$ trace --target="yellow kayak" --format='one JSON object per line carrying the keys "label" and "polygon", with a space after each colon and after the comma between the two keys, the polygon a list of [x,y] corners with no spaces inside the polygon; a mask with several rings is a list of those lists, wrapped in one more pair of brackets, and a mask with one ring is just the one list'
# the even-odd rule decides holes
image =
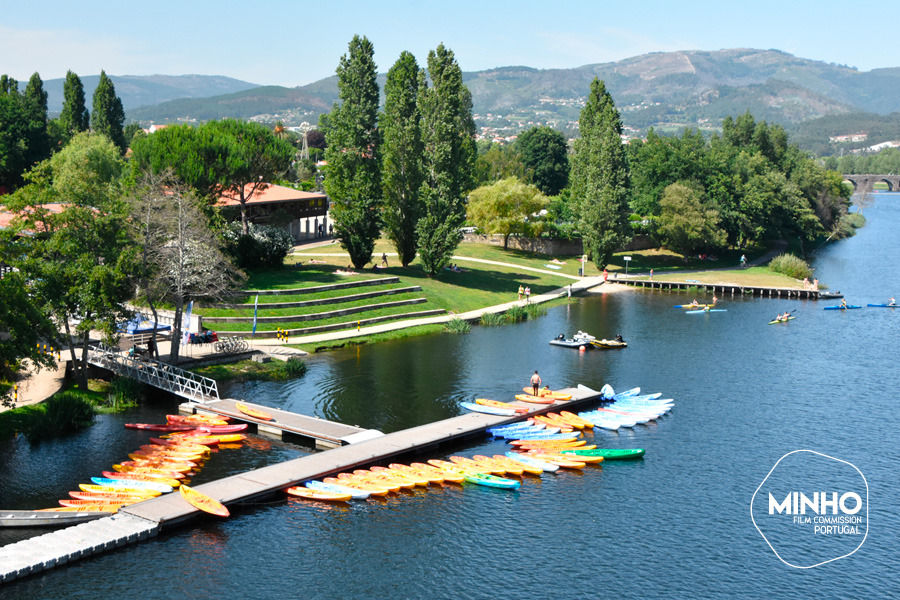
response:
{"label": "yellow kayak", "polygon": [[189,503],[196,508],[203,511],[217,516],[226,517],[230,516],[230,512],[223,504],[207,495],[185,485],[180,486],[180,492],[183,498]]}

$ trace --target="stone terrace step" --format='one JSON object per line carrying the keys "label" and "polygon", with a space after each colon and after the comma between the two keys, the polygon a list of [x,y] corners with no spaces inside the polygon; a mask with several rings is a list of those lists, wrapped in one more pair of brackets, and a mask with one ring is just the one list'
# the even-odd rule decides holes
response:
{"label": "stone terrace step", "polygon": [[[320,299],[315,300],[275,303],[261,303],[256,306],[260,310],[283,308],[296,308],[308,306],[332,304],[337,304],[362,299],[390,295],[422,291],[421,286],[408,286],[410,287],[396,288]],[[253,308],[254,305],[248,304],[215,304],[204,308],[227,309],[233,309],[240,310]],[[206,321],[210,318],[205,317]]]}
{"label": "stone terrace step", "polygon": [[[301,315],[292,315],[268,317],[257,317],[257,324],[311,321],[321,320],[351,314],[355,314],[388,307],[416,304],[427,302],[427,298],[413,298],[413,299],[352,307],[339,310]],[[253,317],[204,317],[204,325],[216,323],[253,323]]]}
{"label": "stone terrace step", "polygon": [[[447,314],[445,308],[429,310],[376,317],[341,323],[303,328],[284,330],[289,336],[296,336],[321,333],[364,326],[392,320],[415,319]],[[276,338],[279,331],[258,331],[254,336],[258,338]],[[220,336],[247,336],[247,331],[217,331]]]}
{"label": "stone terrace step", "polygon": [[273,295],[296,295],[310,293],[317,293],[332,290],[342,289],[367,286],[380,285],[399,282],[399,277],[394,276],[388,277],[345,282],[341,283],[291,289],[263,290],[243,290],[234,293],[238,296]]}

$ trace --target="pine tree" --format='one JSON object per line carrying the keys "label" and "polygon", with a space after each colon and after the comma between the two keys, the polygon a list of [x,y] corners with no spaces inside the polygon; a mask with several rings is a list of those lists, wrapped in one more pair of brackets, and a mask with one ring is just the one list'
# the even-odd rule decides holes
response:
{"label": "pine tree", "polygon": [[376,125],[379,101],[379,90],[376,80],[373,45],[366,37],[354,36],[349,45],[349,52],[341,58],[337,69],[340,105],[335,105],[329,117],[326,156],[327,166],[325,188],[332,201],[331,214],[341,246],[349,253],[352,264],[357,268],[362,268],[370,261],[375,242],[379,236],[381,199],[380,136]]}
{"label": "pine tree", "polygon": [[422,114],[425,172],[422,196],[426,214],[418,222],[419,253],[428,274],[433,276],[448,263],[461,238],[460,228],[466,217],[465,194],[471,189],[475,158],[474,123],[471,113],[472,103],[470,91],[463,85],[461,70],[455,60],[453,53],[441,44],[428,55],[428,71],[434,87],[428,89],[421,77],[420,110]]}
{"label": "pine tree", "polygon": [[64,84],[64,98],[63,107],[59,119],[63,130],[69,138],[80,132],[87,131],[89,127],[89,113],[85,104],[85,98],[83,85],[79,77],[71,71],[68,70]]}
{"label": "pine tree", "polygon": [[580,228],[585,250],[599,269],[605,268],[615,250],[628,242],[631,236],[628,220],[629,210],[630,178],[625,149],[621,139],[621,121],[612,99],[603,82],[595,78],[585,105],[580,114],[579,125],[581,137],[575,141],[575,151],[570,179],[572,196],[578,204]]}
{"label": "pine tree", "polygon": [[99,81],[93,96],[93,111],[91,117],[91,125],[94,132],[101,133],[110,138],[123,154],[126,149],[123,125],[124,127],[125,114],[121,100],[116,95],[114,85],[102,69]]}
{"label": "pine tree", "polygon": [[419,89],[419,68],[414,56],[404,51],[388,73],[385,88],[385,109],[380,120],[380,126],[383,136],[383,172],[384,206],[383,217],[387,234],[398,252],[400,263],[405,267],[415,259],[418,241],[416,227],[423,211],[420,192],[423,177],[422,162],[421,116],[417,104]]}

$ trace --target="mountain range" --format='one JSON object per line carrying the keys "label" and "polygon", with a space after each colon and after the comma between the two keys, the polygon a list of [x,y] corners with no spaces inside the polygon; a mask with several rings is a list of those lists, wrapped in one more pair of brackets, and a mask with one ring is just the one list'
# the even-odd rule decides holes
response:
{"label": "mountain range", "polygon": [[[679,132],[685,127],[716,131],[725,115],[737,116],[749,110],[756,119],[781,124],[805,147],[824,155],[900,137],[900,67],[861,72],[851,67],[800,58],[778,50],[730,49],[715,51],[656,52],[619,61],[565,69],[536,69],[521,65],[464,73],[464,81],[472,92],[475,117],[482,138],[504,140],[535,124],[550,125],[574,136],[577,131],[577,119],[593,77],[603,79],[621,113],[627,135],[642,137],[651,126],[664,132]],[[297,125],[304,121],[315,124],[320,114],[327,112],[338,98],[337,78],[333,76],[301,87],[260,86],[224,77],[192,76],[112,77],[129,119],[144,123],[204,120],[229,117]],[[867,132],[866,140],[836,144],[828,138]],[[57,104],[50,86],[51,106],[61,105],[61,85]],[[384,88],[384,74],[378,84]]]}

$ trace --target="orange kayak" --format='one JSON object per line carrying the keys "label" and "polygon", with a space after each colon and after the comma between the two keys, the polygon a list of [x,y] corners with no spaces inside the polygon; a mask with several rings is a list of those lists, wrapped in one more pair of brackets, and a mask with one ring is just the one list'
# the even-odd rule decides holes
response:
{"label": "orange kayak", "polygon": [[[544,388],[539,388],[538,397],[551,398],[555,400],[571,400],[572,395],[559,392],[553,391],[546,387]],[[526,394],[533,394],[533,387],[524,387],[523,390]]]}
{"label": "orange kayak", "polygon": [[489,469],[493,470],[500,469],[506,474],[517,475],[522,475],[524,472],[523,465],[516,465],[510,464],[514,461],[499,461],[491,457],[480,455],[474,455],[473,460],[477,463],[484,466]]}
{"label": "orange kayak", "polygon": [[552,398],[534,396],[530,394],[518,394],[514,397],[520,401],[538,404],[552,404],[556,401]]}
{"label": "orange kayak", "polygon": [[115,505],[91,504],[92,505],[72,506],[74,507],[65,506],[43,509],[39,509],[34,512],[93,512],[114,513],[118,511],[119,507]]}
{"label": "orange kayak", "polygon": [[361,481],[349,481],[345,479],[341,479],[334,477],[327,477],[322,480],[325,483],[333,484],[368,492],[372,496],[386,496],[390,491],[389,489],[372,484],[368,484]]}
{"label": "orange kayak", "polygon": [[537,415],[532,418],[533,422],[542,423],[551,427],[555,427],[560,429],[560,433],[566,433],[571,432],[574,428],[571,424],[543,415]]}
{"label": "orange kayak", "polygon": [[515,470],[520,470],[524,473],[535,475],[539,475],[543,473],[543,469],[515,461],[504,455],[494,455],[493,458],[498,464],[504,465],[508,473],[512,473],[515,474]]}
{"label": "orange kayak", "polygon": [[581,469],[585,468],[586,463],[581,461],[576,461],[566,458],[560,458],[560,455],[544,452],[530,451],[525,455],[536,458],[540,460],[566,468]]}
{"label": "orange kayak", "polygon": [[482,398],[478,398],[474,401],[480,405],[497,408],[513,410],[519,413],[526,413],[530,410],[526,407],[520,407],[504,402]]}
{"label": "orange kayak", "polygon": [[501,476],[505,474],[505,469],[495,464],[485,464],[467,457],[457,456],[451,456],[450,459],[453,463],[474,472],[487,473],[492,475]]}
{"label": "orange kayak", "polygon": [[168,485],[174,488],[182,484],[181,480],[163,475],[153,473],[137,472],[128,472],[102,471],[103,477],[113,479],[154,482]]}
{"label": "orange kayak", "polygon": [[[61,506],[67,507],[96,507],[93,509],[106,511],[107,508],[112,509],[116,509],[141,500],[135,500],[128,502],[114,502],[95,500],[73,499],[60,499],[59,502]],[[95,508],[100,507],[99,509]]]}
{"label": "orange kayak", "polygon": [[579,429],[583,429],[590,425],[590,428],[593,428],[593,424],[585,421],[576,415],[568,411],[563,411],[572,416],[570,418],[559,413],[547,413],[546,417],[556,420],[557,422],[564,423],[568,425]]}
{"label": "orange kayak", "polygon": [[273,416],[271,414],[252,408],[241,402],[237,402],[235,406],[239,411],[251,417],[262,420],[273,420]]}
{"label": "orange kayak", "polygon": [[393,477],[401,481],[408,480],[418,486],[427,487],[429,484],[429,480],[424,477],[415,475],[408,472],[404,472],[391,468],[376,466],[372,466],[369,470],[375,473],[384,473],[390,477]]}
{"label": "orange kayak", "polygon": [[135,503],[148,499],[148,496],[133,495],[113,492],[98,492],[70,491],[69,494],[73,499],[92,501],[98,503],[108,503],[112,504],[123,503]]}
{"label": "orange kayak", "polygon": [[198,509],[211,514],[224,517],[228,517],[230,513],[226,507],[218,501],[186,485],[181,485],[180,491],[183,498],[193,506]]}
{"label": "orange kayak", "polygon": [[441,478],[444,482],[461,483],[465,481],[464,476],[440,469],[432,465],[424,463],[415,462],[410,464],[410,466],[418,470],[424,474],[432,474]]}
{"label": "orange kayak", "polygon": [[430,483],[438,484],[443,482],[444,477],[435,470],[428,470],[424,471],[420,469],[408,465],[397,463],[390,463],[389,468],[402,474],[410,476],[414,478],[427,480]]}
{"label": "orange kayak", "polygon": [[295,486],[285,489],[288,494],[307,499],[325,501],[350,501],[352,497],[351,494],[345,494],[313,489],[302,486]]}
{"label": "orange kayak", "polygon": [[179,424],[184,423],[194,425],[209,425],[213,426],[218,425],[227,425],[228,422],[225,417],[217,416],[217,417],[195,414],[193,415],[166,415],[167,422],[173,424]]}
{"label": "orange kayak", "polygon": [[584,419],[577,415],[569,411],[562,411],[559,413],[561,418],[567,422],[571,422],[573,423],[578,422],[582,424],[585,428],[594,428],[594,423]]}
{"label": "orange kayak", "polygon": [[379,479],[371,475],[360,475],[349,473],[341,473],[337,475],[339,482],[347,482],[341,484],[352,486],[356,485],[363,486],[369,486],[381,489],[386,489],[390,492],[398,492],[402,489],[402,485],[398,482],[390,481],[386,479]]}

